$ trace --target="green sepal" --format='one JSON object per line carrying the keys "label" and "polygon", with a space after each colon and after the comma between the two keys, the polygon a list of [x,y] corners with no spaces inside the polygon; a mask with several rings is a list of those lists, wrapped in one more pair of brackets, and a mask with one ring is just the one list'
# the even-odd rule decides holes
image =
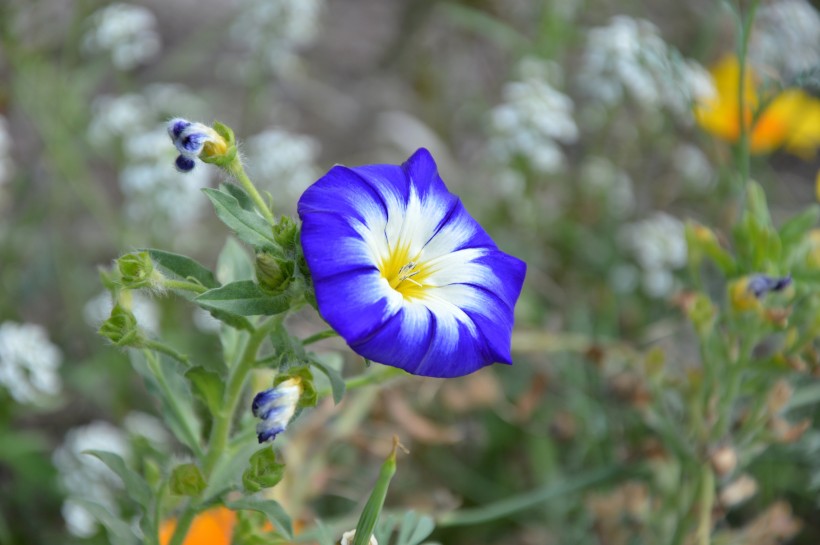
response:
{"label": "green sepal", "polygon": [[173,469],[170,479],[170,490],[172,494],[183,496],[196,497],[200,495],[207,486],[206,482],[199,467],[192,463],[188,463],[177,466]]}
{"label": "green sepal", "polygon": [[227,142],[227,150],[222,154],[210,156],[206,154],[200,154],[199,158],[204,162],[228,169],[237,158],[237,150],[234,132],[231,128],[215,120],[211,127]]}
{"label": "green sepal", "polygon": [[261,288],[273,296],[281,293],[287,289],[293,279],[295,266],[292,260],[281,258],[267,252],[261,252],[256,255],[255,267],[257,279]]}
{"label": "green sepal", "polygon": [[190,381],[193,386],[193,391],[205,404],[211,414],[216,415],[221,409],[224,393],[225,384],[223,378],[216,373],[208,370],[202,367],[195,367],[190,369],[185,373],[185,377]]}
{"label": "green sepal", "polygon": [[220,220],[226,225],[244,242],[258,249],[276,250],[276,246],[270,225],[256,212],[245,209],[234,195],[235,191],[242,191],[235,185],[230,191],[223,186],[219,190],[208,188],[202,190],[211,201]]}
{"label": "green sepal", "polygon": [[344,397],[346,386],[345,382],[339,371],[315,358],[311,358],[311,364],[320,370],[328,379],[330,383],[334,404],[338,404]]}
{"label": "green sepal", "polygon": [[275,453],[271,447],[266,447],[254,453],[249,460],[249,466],[244,472],[242,476],[242,482],[243,486],[248,493],[255,493],[265,488],[269,488],[273,487],[280,482],[284,475],[285,464],[277,462]]}
{"label": "green sepal", "polygon": [[119,274],[119,282],[121,286],[127,289],[137,289],[145,287],[149,287],[152,283],[152,276],[154,272],[154,265],[148,252],[141,251],[127,254],[120,257],[116,261]]}
{"label": "green sepal", "polygon": [[258,284],[251,281],[236,281],[210,290],[196,297],[194,301],[205,309],[221,311],[240,316],[269,315],[279,314],[288,310],[291,305],[291,296],[288,292],[275,296],[271,296],[261,289]]}
{"label": "green sepal", "polygon": [[282,216],[273,227],[273,238],[286,253],[293,252],[296,250],[299,244],[300,230],[299,224],[292,218],[288,216]]}
{"label": "green sepal", "polygon": [[296,407],[300,409],[304,408],[316,406],[318,399],[318,393],[315,386],[312,372],[308,366],[289,367],[285,372],[276,376],[273,385],[275,387],[281,383],[293,378],[299,378],[301,381],[302,392]]}
{"label": "green sepal", "polygon": [[98,331],[100,335],[106,338],[116,346],[121,347],[131,347],[136,348],[142,346],[144,340],[138,326],[137,321],[132,312],[131,312],[119,304],[115,304],[108,319],[102,324]]}

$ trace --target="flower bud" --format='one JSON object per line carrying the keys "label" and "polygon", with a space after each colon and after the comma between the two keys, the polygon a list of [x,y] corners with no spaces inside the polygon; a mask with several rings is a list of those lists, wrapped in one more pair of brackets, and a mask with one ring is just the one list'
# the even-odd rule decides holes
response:
{"label": "flower bud", "polygon": [[176,160],[175,165],[182,172],[188,172],[194,168],[196,159],[222,167],[226,167],[236,159],[237,153],[233,131],[223,124],[215,122],[213,128],[197,122],[193,122],[180,118],[175,118],[169,121],[167,129],[170,137],[180,155]]}
{"label": "flower bud", "polygon": [[274,256],[266,252],[257,253],[255,264],[257,279],[261,287],[267,292],[271,294],[277,294],[283,292],[288,286],[293,276],[294,268],[293,262],[280,258]]}
{"label": "flower bud", "polygon": [[278,434],[284,431],[295,413],[302,391],[301,378],[289,378],[273,388],[259,392],[254,398],[252,405],[253,415],[261,420],[257,425],[258,443],[273,441]]}
{"label": "flower bud", "polygon": [[187,463],[176,467],[173,469],[170,480],[170,489],[173,494],[178,495],[196,497],[206,488],[206,483],[200,470],[194,463]]}
{"label": "flower bud", "polygon": [[117,303],[112,309],[110,317],[103,323],[98,332],[99,334],[108,339],[115,345],[119,347],[130,347],[137,348],[141,346],[144,340],[140,332],[136,319],[132,313]]}
{"label": "flower bud", "polygon": [[243,485],[246,491],[253,493],[257,492],[263,489],[272,487],[279,483],[283,478],[285,465],[277,462],[275,453],[272,448],[266,447],[254,453],[249,460],[249,466],[243,474],[242,479]]}
{"label": "flower bud", "polygon": [[150,286],[152,283],[152,278],[154,274],[154,266],[148,252],[134,252],[120,257],[117,261],[117,266],[120,276],[120,286],[130,289],[137,289]]}
{"label": "flower bud", "polygon": [[273,227],[273,235],[274,239],[285,251],[289,251],[297,246],[299,242],[299,235],[300,233],[299,226],[290,216],[282,216],[279,220]]}

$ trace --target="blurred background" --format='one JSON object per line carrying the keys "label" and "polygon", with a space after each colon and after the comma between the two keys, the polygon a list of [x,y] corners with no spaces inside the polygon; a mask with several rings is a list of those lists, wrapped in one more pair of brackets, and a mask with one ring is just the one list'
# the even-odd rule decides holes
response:
{"label": "blurred background", "polygon": [[[395,431],[412,453],[402,458],[386,505],[435,514],[497,502],[561,482],[624,469],[669,456],[645,416],[651,401],[635,357],[654,349],[678,372],[697,365],[699,347],[676,302],[686,279],[685,218],[726,230],[737,215],[731,180],[732,146],[699,126],[691,106],[721,91],[711,67],[733,53],[737,36],[730,10],[720,1],[609,2],[605,0],[186,0],[115,3],[85,0],[0,0],[0,544],[108,543],[105,531],[75,496],[88,496],[129,519],[122,483],[82,450],[97,448],[119,452],[137,465],[185,456],[157,416],[157,406],[125,355],[106,345],[95,332],[112,307],[97,273],[124,252],[152,246],[189,255],[212,267],[228,241],[200,189],[223,182],[216,170],[201,165],[185,176],[173,170],[175,152],[163,125],[173,115],[234,128],[253,181],[273,195],[278,213],[293,214],[299,194],[333,164],[400,163],[421,145],[431,150],[447,183],[505,251],[527,261],[527,282],[516,310],[515,365],[489,368],[460,380],[410,379],[349,393],[340,413],[326,404],[300,417],[280,446],[289,471],[280,501],[303,524],[348,515],[365,499]],[[441,523],[433,536],[439,543],[533,545],[661,543],[671,519],[653,485],[639,476],[576,489],[528,509],[467,523]],[[725,505],[724,544],[820,543],[820,420],[808,412],[809,424],[792,440],[774,444],[747,469],[755,491]],[[820,62],[820,19],[816,5],[800,0],[762,2],[750,41],[750,64],[759,76],[789,87]],[[766,187],[776,221],[815,199],[814,181],[820,164],[812,151],[776,144],[754,148],[752,176]],[[213,319],[170,296],[144,297],[133,301],[139,323],[198,358],[214,358],[219,346]],[[364,365],[338,341],[328,340],[316,348],[344,362],[348,375]],[[306,334],[322,328],[317,316],[295,316],[291,327]],[[668,492],[684,477],[665,466]]]}

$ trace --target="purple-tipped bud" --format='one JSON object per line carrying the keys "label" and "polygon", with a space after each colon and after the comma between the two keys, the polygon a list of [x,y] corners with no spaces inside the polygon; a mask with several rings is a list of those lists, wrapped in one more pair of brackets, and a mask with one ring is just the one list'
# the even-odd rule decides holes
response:
{"label": "purple-tipped bud", "polygon": [[257,433],[259,443],[273,440],[279,433],[283,432],[294,415],[302,390],[300,380],[291,378],[273,388],[257,393],[252,403],[252,413],[262,421],[257,424]]}
{"label": "purple-tipped bud", "polygon": [[183,155],[179,155],[175,161],[175,166],[178,171],[184,173],[190,172],[195,166],[195,161],[192,159]]}
{"label": "purple-tipped bud", "polygon": [[751,276],[747,286],[748,291],[754,295],[758,299],[770,292],[777,292],[782,290],[789,286],[792,282],[791,276],[779,277],[773,277],[761,274]]}
{"label": "purple-tipped bud", "polygon": [[167,130],[170,137],[175,143],[179,138],[183,131],[187,128],[193,124],[189,121],[182,118],[175,118],[169,121]]}

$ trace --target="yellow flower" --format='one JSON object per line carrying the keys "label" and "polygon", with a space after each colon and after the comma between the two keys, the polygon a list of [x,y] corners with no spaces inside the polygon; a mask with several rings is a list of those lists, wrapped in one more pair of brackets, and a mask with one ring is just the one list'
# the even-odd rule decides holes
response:
{"label": "yellow flower", "polygon": [[[236,512],[225,507],[217,507],[203,512],[196,516],[192,523],[184,541],[182,545],[231,545],[233,530],[236,523]],[[175,530],[177,522],[175,518],[164,521],[160,529],[160,545],[168,545]]]}
{"label": "yellow flower", "polygon": [[[743,81],[745,98],[744,121],[750,133],[750,148],[753,153],[767,153],[782,147],[788,151],[804,158],[811,158],[820,144],[820,101],[799,89],[788,89],[773,96],[759,97],[755,88],[756,78],[751,68],[747,67]],[[736,142],[740,137],[740,110],[739,105],[740,65],[736,56],[726,56],[710,70],[714,80],[716,93],[710,98],[701,100],[694,108],[695,119],[703,129],[727,141]],[[762,107],[762,111],[755,116],[755,112]]]}

